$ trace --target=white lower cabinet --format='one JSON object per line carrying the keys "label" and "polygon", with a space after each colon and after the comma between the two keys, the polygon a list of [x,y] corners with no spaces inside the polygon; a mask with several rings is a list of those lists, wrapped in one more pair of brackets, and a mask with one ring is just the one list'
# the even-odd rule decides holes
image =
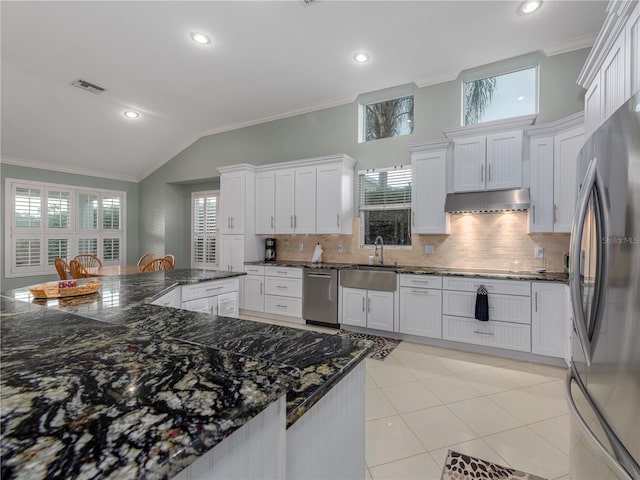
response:
{"label": "white lower cabinet", "polygon": [[263,268],[265,273],[264,282],[264,311],[270,314],[301,318],[302,316],[302,268],[278,267],[274,267],[268,266]]}
{"label": "white lower cabinet", "polygon": [[165,294],[151,302],[152,304],[161,306],[165,307],[180,308],[181,306],[181,296],[180,287],[176,287],[171,290]]}
{"label": "white lower cabinet", "polygon": [[442,278],[435,276],[413,275],[400,275],[399,333],[436,338],[442,338]]}
{"label": "white lower cabinet", "polygon": [[342,310],[343,314],[342,323],[348,325],[370,328],[387,331],[393,331],[394,321],[394,292],[358,289],[343,287],[342,297],[343,301]]}
{"label": "white lower cabinet", "polygon": [[265,306],[264,299],[265,301],[264,292],[264,275],[248,275],[243,278],[243,295],[242,308],[245,309],[257,312],[263,312]]}
{"label": "white lower cabinet", "polygon": [[181,289],[181,295],[182,299],[181,308],[186,310],[217,315],[226,316],[237,317],[239,308],[239,282],[238,278],[233,278],[229,279],[216,280],[204,282],[194,285],[184,286]]}
{"label": "white lower cabinet", "polygon": [[472,318],[453,317],[444,315],[443,318],[443,338],[449,340],[466,343],[469,343],[493,347],[530,352],[531,330],[530,325],[495,321],[481,322]]}
{"label": "white lower cabinet", "polygon": [[532,282],[532,321],[531,325],[532,335],[531,341],[532,353],[561,358],[565,357],[567,343],[567,313],[565,309],[565,288],[564,284],[545,282]]}

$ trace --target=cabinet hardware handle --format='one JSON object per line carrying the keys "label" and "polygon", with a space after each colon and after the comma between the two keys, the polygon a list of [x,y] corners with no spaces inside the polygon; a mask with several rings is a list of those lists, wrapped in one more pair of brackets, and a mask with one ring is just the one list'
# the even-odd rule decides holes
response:
{"label": "cabinet hardware handle", "polygon": [[532,207],[533,221],[534,226],[536,223],[536,209],[534,204]]}
{"label": "cabinet hardware handle", "polygon": [[289,273],[287,271],[277,270],[276,273],[287,274]]}
{"label": "cabinet hardware handle", "polygon": [[362,312],[365,312],[365,299],[363,296],[362,301]]}
{"label": "cabinet hardware handle", "polygon": [[481,165],[481,182],[484,182],[484,165]]}
{"label": "cabinet hardware handle", "polygon": [[478,331],[474,331],[473,333],[485,335],[489,335],[492,336],[495,334],[493,333]]}
{"label": "cabinet hardware handle", "polygon": [[285,308],[286,310],[287,306],[285,305],[276,304],[276,307],[283,308]]}
{"label": "cabinet hardware handle", "polygon": [[369,313],[371,309],[371,299],[369,298],[367,298],[367,312]]}
{"label": "cabinet hardware handle", "polygon": [[228,217],[228,228],[231,229],[231,217]]}
{"label": "cabinet hardware handle", "polygon": [[482,284],[474,284],[474,288],[480,288],[478,287],[483,286],[487,289],[495,288],[496,287],[492,285]]}
{"label": "cabinet hardware handle", "polygon": [[412,288],[411,292],[417,294],[427,295],[431,295],[431,293],[427,290],[413,290]]}
{"label": "cabinet hardware handle", "polygon": [[491,173],[492,169],[491,168],[491,164],[489,164],[488,167],[488,182],[491,182],[491,177],[492,177]]}
{"label": "cabinet hardware handle", "polygon": [[274,226],[274,218],[275,217],[271,216],[271,227],[273,230]]}
{"label": "cabinet hardware handle", "polygon": [[538,312],[538,292],[535,292],[535,312]]}
{"label": "cabinet hardware handle", "polygon": [[290,218],[290,225],[293,230],[293,214]]}
{"label": "cabinet hardware handle", "polygon": [[554,210],[553,223],[557,223],[558,222],[557,215],[557,211],[558,209],[557,204],[554,203]]}
{"label": "cabinet hardware handle", "polygon": [[281,285],[276,285],[276,288],[285,289],[289,287]]}
{"label": "cabinet hardware handle", "polygon": [[415,280],[411,280],[411,283],[425,284],[429,284],[431,282],[427,281]]}
{"label": "cabinet hardware handle", "polygon": [[412,226],[415,226],[415,213],[412,209],[411,213],[412,219]]}
{"label": "cabinet hardware handle", "polygon": [[212,291],[222,289],[226,287],[223,286],[217,286],[219,287],[214,287],[206,289],[205,291]]}
{"label": "cabinet hardware handle", "polygon": [[232,215],[230,218],[231,225],[231,229],[235,228],[234,227],[234,223]]}
{"label": "cabinet hardware handle", "polygon": [[337,227],[340,227],[340,215],[338,212],[336,219],[337,217]]}
{"label": "cabinet hardware handle", "polygon": [[294,228],[297,228],[297,217],[298,216],[294,215]]}

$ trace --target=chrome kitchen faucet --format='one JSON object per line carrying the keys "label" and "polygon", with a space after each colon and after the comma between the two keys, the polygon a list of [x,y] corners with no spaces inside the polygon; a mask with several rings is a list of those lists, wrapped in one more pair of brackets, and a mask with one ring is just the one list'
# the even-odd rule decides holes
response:
{"label": "chrome kitchen faucet", "polygon": [[381,236],[377,236],[374,242],[375,249],[374,256],[377,257],[378,255],[378,241],[380,241],[380,248],[379,263],[380,265],[384,265],[384,259],[383,254],[384,244],[383,239]]}

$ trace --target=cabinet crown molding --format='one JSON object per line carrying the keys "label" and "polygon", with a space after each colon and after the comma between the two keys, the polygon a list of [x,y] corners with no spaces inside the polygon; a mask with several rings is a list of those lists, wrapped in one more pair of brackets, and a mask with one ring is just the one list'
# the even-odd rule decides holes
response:
{"label": "cabinet crown molding", "polygon": [[255,172],[256,166],[246,163],[237,164],[217,167],[217,169],[221,174],[242,171],[246,171]]}
{"label": "cabinet crown molding", "polygon": [[436,140],[427,142],[411,144],[408,147],[409,151],[412,153],[416,152],[431,151],[447,149],[451,144],[451,140]]}
{"label": "cabinet crown molding", "polygon": [[351,157],[345,154],[335,154],[337,155],[332,155],[298,160],[268,164],[255,167],[257,172],[278,170],[283,169],[321,165],[329,163],[341,162],[352,168],[356,165],[357,161]]}
{"label": "cabinet crown molding", "polygon": [[554,135],[560,131],[582,127],[584,126],[584,112],[579,112],[555,121],[524,128],[524,133],[529,137],[533,137]]}
{"label": "cabinet crown molding", "polygon": [[448,128],[443,130],[444,135],[450,139],[473,136],[485,135],[495,133],[499,133],[511,130],[521,129],[534,124],[537,118],[537,114],[531,114],[512,118],[497,120],[474,125]]}
{"label": "cabinet crown molding", "polygon": [[611,0],[606,8],[607,16],[594,44],[580,73],[576,83],[586,90],[595,78],[606,56],[612,47],[617,37],[624,29],[627,19],[637,4],[637,0]]}

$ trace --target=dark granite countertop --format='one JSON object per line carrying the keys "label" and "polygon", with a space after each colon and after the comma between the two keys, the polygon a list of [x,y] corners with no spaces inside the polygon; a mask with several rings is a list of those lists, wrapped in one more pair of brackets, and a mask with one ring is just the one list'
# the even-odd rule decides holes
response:
{"label": "dark granite countertop", "polygon": [[[407,266],[384,265],[385,267],[402,274],[434,275],[449,276],[477,277],[497,279],[525,280],[536,281],[546,281],[568,283],[568,274],[563,272],[545,272],[541,273],[536,271],[515,271],[480,269],[452,268],[438,267]],[[262,261],[245,262],[246,265],[258,265],[283,267],[339,269],[347,269],[359,264],[343,263],[313,263],[298,261],[274,261],[270,262]]]}
{"label": "dark granite countertop", "polygon": [[[148,303],[173,286],[230,277],[234,274],[189,269],[102,278],[103,285],[99,293],[80,297],[52,300],[34,300],[26,288],[8,292],[2,302],[2,450],[2,473],[9,478],[16,469],[33,468],[74,475],[85,472],[87,477],[112,475],[135,478],[162,478],[175,474],[286,391],[288,427],[292,424],[365,357],[372,344],[339,336],[152,305]],[[158,465],[144,464],[145,451],[159,458]],[[86,438],[87,431],[100,440],[100,449]],[[215,409],[210,409],[212,395],[218,395]],[[194,380],[198,386],[184,391]],[[126,390],[135,385],[136,393]]]}

